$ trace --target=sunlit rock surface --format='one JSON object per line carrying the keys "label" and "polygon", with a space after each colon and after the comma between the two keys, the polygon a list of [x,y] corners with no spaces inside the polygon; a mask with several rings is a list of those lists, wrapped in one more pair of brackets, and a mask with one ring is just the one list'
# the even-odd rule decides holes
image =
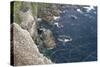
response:
{"label": "sunlit rock surface", "polygon": [[13,52],[12,50],[13,53],[12,53],[14,57],[14,61],[13,61],[15,66],[16,64],[17,66],[20,65],[25,65],[40,64],[51,64],[52,62],[40,53],[36,45],[32,39],[28,31],[21,28],[18,24],[14,23],[13,22],[12,28],[13,26],[13,35],[14,33],[13,40],[13,44],[11,45],[12,47]]}

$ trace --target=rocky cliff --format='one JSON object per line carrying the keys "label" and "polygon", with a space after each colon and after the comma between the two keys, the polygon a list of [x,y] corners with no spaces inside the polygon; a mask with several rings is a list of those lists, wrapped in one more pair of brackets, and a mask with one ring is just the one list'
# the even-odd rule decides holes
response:
{"label": "rocky cliff", "polygon": [[11,45],[13,50],[13,53],[12,53],[14,57],[14,62],[13,60],[15,66],[16,65],[25,65],[40,64],[51,64],[52,63],[50,59],[48,59],[44,56],[42,56],[44,55],[40,53],[36,45],[32,39],[32,38],[27,30],[22,29],[18,24],[14,23],[12,24],[13,30],[13,35],[14,33],[13,40],[13,44]]}
{"label": "rocky cliff", "polygon": [[[20,19],[22,19],[20,26],[24,29],[28,31],[33,39],[37,45],[41,45],[46,47],[49,48],[54,48],[55,44],[52,32],[48,29],[44,28],[40,30],[43,32],[39,34],[40,29],[37,27],[39,27],[38,22],[34,19],[36,18],[32,15],[32,11],[29,9],[25,10],[27,11],[21,10],[19,12]],[[43,37],[40,37],[41,36]],[[41,39],[42,39],[42,40],[41,41]]]}
{"label": "rocky cliff", "polygon": [[55,43],[53,35],[51,30],[50,29],[42,28],[44,29],[39,28],[39,25],[37,21],[37,17],[32,14],[32,9],[30,8],[32,8],[30,3],[26,3],[22,2],[20,7],[18,11],[18,13],[17,11],[19,17],[18,17],[20,20],[20,22],[16,22],[12,24],[11,25],[11,31],[12,29],[11,34],[12,34],[11,41],[11,59],[12,65],[18,66],[21,65],[26,65],[41,64],[49,64],[54,63],[49,59],[47,58],[41,49],[42,47],[43,51],[45,49],[50,49],[55,47],[56,43]]}

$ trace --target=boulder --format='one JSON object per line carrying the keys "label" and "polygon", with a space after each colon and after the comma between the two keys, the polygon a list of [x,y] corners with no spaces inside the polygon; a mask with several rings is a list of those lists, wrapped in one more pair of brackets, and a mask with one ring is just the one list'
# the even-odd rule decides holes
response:
{"label": "boulder", "polygon": [[11,30],[12,28],[13,31],[13,43],[11,45],[11,53],[12,51],[11,55],[14,57],[12,59],[14,60],[12,61],[14,66],[24,65],[28,65],[41,64],[51,64],[52,62],[52,61],[44,56],[42,56],[44,55],[40,53],[36,45],[32,39],[32,37],[31,37],[29,32],[26,30],[21,28],[18,24],[14,23],[13,22]]}
{"label": "boulder", "polygon": [[43,28],[43,31],[41,35],[42,37],[43,42],[44,42],[43,46],[50,49],[53,49],[56,45],[53,35],[52,31],[48,29]]}

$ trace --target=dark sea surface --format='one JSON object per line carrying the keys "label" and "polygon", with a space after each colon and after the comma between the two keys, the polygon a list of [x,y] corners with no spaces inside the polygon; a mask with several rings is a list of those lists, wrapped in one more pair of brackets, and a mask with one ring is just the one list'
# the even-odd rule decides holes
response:
{"label": "dark sea surface", "polygon": [[[54,25],[50,25],[44,22],[47,22],[45,21],[41,21],[43,22],[42,26],[44,27],[52,30],[56,43],[57,44],[55,48],[49,51],[51,52],[50,55],[51,60],[56,63],[60,63],[73,62],[90,61],[96,61],[97,59],[97,13],[96,15],[97,8],[95,7],[88,12],[87,9],[84,8],[84,6],[79,7],[75,8],[71,6],[72,7],[66,7],[68,6],[64,5],[59,8],[61,12],[59,17],[61,18],[58,18],[53,21]],[[60,35],[65,35],[70,38],[73,40],[71,41],[66,42],[60,41],[58,40]],[[59,26],[55,25],[56,22]]]}

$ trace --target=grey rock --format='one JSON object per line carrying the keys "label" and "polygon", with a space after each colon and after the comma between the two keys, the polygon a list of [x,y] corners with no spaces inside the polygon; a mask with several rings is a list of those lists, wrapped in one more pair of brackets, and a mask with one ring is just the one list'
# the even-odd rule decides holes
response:
{"label": "grey rock", "polygon": [[22,22],[21,22],[20,26],[24,29],[28,31],[33,38],[34,35],[35,37],[37,33],[36,30],[37,25],[36,27],[36,22],[33,16],[32,17],[32,12],[29,8],[26,12],[20,11],[19,12],[20,18]]}
{"label": "grey rock", "polygon": [[12,25],[13,31],[13,35],[14,33],[13,38],[13,44],[10,46],[13,48],[10,48],[14,50],[11,52],[14,52],[10,54],[13,54],[14,58],[13,57],[14,61],[12,62],[14,62],[14,66],[25,65],[41,64],[51,64],[52,63],[50,59],[49,59],[44,56],[42,56],[44,55],[40,53],[36,45],[32,39],[32,37],[31,37],[29,32],[28,31],[21,28],[18,24],[14,23]]}
{"label": "grey rock", "polygon": [[39,41],[39,37],[37,31],[37,23],[36,19],[35,21],[36,17],[32,15],[32,13],[31,9],[29,9],[25,12],[24,12],[20,10],[19,12],[20,18],[22,21],[20,25],[22,28],[28,31],[33,39],[37,45],[39,44],[37,42]]}
{"label": "grey rock", "polygon": [[54,48],[56,44],[52,33],[51,30],[43,28],[43,32],[41,36],[43,40],[44,44],[43,46],[47,48],[53,49]]}
{"label": "grey rock", "polygon": [[40,47],[45,46],[47,48],[54,48],[55,44],[55,42],[54,42],[52,34],[50,30],[48,30],[44,31],[43,35],[42,39],[43,37],[44,45],[41,39],[40,41],[40,39],[39,35],[37,31],[37,27],[38,27],[36,23],[37,23],[32,15],[32,13],[30,9],[29,10],[25,12],[21,11],[20,12],[20,16],[22,20],[21,24],[20,25],[22,28],[28,31],[33,39],[37,45],[43,45]]}

